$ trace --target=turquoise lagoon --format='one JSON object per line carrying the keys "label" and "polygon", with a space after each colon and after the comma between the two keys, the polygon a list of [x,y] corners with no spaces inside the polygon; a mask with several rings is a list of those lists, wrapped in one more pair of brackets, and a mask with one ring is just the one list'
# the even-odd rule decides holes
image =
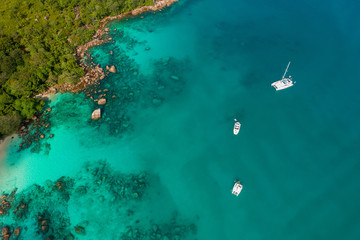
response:
{"label": "turquoise lagoon", "polygon": [[[111,73],[96,86],[78,94],[57,94],[49,103],[51,128],[45,139],[25,150],[18,151],[19,138],[12,140],[0,172],[0,182],[3,192],[10,193],[16,186],[23,199],[34,198],[28,205],[28,212],[21,220],[7,216],[1,216],[2,226],[23,227],[22,239],[44,239],[51,234],[60,238],[70,234],[77,239],[334,239],[360,239],[360,205],[359,145],[360,121],[359,88],[360,20],[357,13],[360,9],[358,1],[317,1],[303,0],[295,2],[280,0],[226,1],[196,0],[182,1],[163,11],[109,24],[112,42],[89,50],[94,62],[104,68],[108,65],[116,65],[117,73]],[[277,92],[269,84],[279,79],[291,59],[290,73],[297,83],[294,87]],[[91,112],[99,106],[88,97],[90,92],[96,98],[105,93],[108,104],[101,107],[103,114],[101,121],[90,121]],[[42,233],[36,218],[40,213],[49,219],[51,229],[46,234]],[[230,194],[235,179],[240,179],[245,187],[238,198]],[[242,127],[239,135],[233,136],[234,117],[241,121]],[[66,192],[57,191],[55,182],[63,175]],[[82,226],[87,234],[75,233],[75,225]]]}

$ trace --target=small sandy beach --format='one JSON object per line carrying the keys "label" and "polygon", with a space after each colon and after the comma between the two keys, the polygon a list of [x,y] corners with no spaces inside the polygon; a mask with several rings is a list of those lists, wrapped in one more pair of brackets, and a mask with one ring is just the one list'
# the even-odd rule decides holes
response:
{"label": "small sandy beach", "polygon": [[16,134],[12,134],[14,135],[9,136],[2,140],[0,140],[0,167],[1,167],[3,159],[4,159],[7,153],[8,148],[8,144],[11,138],[16,136]]}

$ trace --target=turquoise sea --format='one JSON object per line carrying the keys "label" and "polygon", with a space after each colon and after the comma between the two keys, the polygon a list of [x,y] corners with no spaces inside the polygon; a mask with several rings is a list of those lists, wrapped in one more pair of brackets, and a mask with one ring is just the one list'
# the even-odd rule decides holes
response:
{"label": "turquoise sea", "polygon": [[[20,239],[151,239],[166,240],[195,239],[199,240],[326,239],[360,239],[360,96],[358,92],[360,88],[360,2],[353,0],[310,1],[260,0],[217,1],[213,0],[183,0],[156,14],[148,13],[138,17],[109,23],[111,42],[88,50],[93,62],[103,67],[115,65],[117,71],[79,94],[66,93],[54,95],[48,105],[52,110],[43,115],[51,125],[48,129],[35,127],[31,131],[44,131],[45,136],[19,151],[20,138],[12,139],[0,169],[0,193],[10,194],[0,206],[5,213],[0,215],[0,227],[8,226],[11,230],[21,226]],[[281,78],[288,61],[292,62],[289,71],[296,83],[294,87],[277,92],[269,84]],[[90,119],[92,111],[99,107],[91,98],[106,98],[107,103],[102,106],[102,119],[95,122]],[[230,193],[235,180],[240,180],[244,187],[238,198]],[[237,137],[233,133],[234,117],[243,124]],[[15,187],[17,192],[11,195]]]}

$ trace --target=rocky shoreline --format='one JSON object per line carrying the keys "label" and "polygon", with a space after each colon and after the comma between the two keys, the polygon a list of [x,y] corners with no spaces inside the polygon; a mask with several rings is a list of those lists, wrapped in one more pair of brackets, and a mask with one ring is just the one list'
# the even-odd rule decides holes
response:
{"label": "rocky shoreline", "polygon": [[154,1],[154,5],[152,6],[144,6],[122,14],[115,16],[111,16],[107,17],[102,20],[101,20],[99,28],[91,41],[77,48],[77,56],[81,58],[83,58],[85,53],[89,48],[100,45],[107,42],[112,40],[108,38],[104,39],[101,38],[106,34],[107,34],[109,29],[105,27],[108,22],[115,20],[120,20],[124,18],[136,16],[145,12],[149,12],[153,11],[153,12],[161,10],[162,8],[171,6],[172,4],[178,1],[179,0],[162,0],[158,1]]}
{"label": "rocky shoreline", "polygon": [[[168,7],[180,0],[165,0],[155,1],[153,6],[144,6],[122,14],[115,16],[110,16],[101,20],[99,28],[94,35],[92,40],[76,48],[76,55],[79,65],[83,68],[85,75],[79,79],[79,82],[74,85],[66,84],[59,84],[51,87],[45,91],[35,96],[35,97],[45,101],[49,100],[52,96],[58,92],[66,92],[77,93],[85,90],[88,86],[100,84],[98,81],[103,79],[110,73],[115,73],[116,71],[115,66],[107,66],[106,69],[101,68],[99,64],[93,63],[91,55],[86,52],[88,49],[112,41],[111,37],[107,36],[109,29],[105,25],[111,21],[133,17],[146,12],[150,12],[161,11],[164,7]],[[49,133],[44,135],[44,131],[48,133],[49,129],[48,118],[47,114],[49,109],[38,113],[31,119],[26,120],[21,126],[18,133],[24,140],[20,146],[21,149],[30,146],[33,141],[38,141],[43,136],[52,135]],[[28,136],[29,131],[28,128],[31,123],[39,123],[39,126],[47,128],[43,131],[36,131],[34,136]],[[93,99],[90,95],[94,91],[89,91],[86,95],[95,101],[101,101],[97,104],[103,105],[103,99]],[[45,117],[42,117],[43,113]]]}
{"label": "rocky shoreline", "polygon": [[115,16],[110,16],[105,18],[101,20],[100,25],[98,29],[94,35],[92,40],[88,42],[81,46],[77,47],[76,56],[80,65],[85,71],[85,75],[81,78],[77,84],[73,85],[68,84],[58,85],[51,87],[46,91],[35,96],[38,98],[46,100],[52,95],[58,92],[65,92],[69,91],[75,93],[82,91],[85,87],[92,84],[100,79],[104,79],[105,75],[104,69],[103,69],[98,65],[91,63],[90,66],[81,61],[85,56],[91,58],[91,56],[86,56],[86,51],[90,48],[106,43],[111,41],[112,39],[108,37],[103,37],[108,34],[109,29],[105,27],[108,22],[115,20],[120,20],[126,18],[133,17],[146,12],[150,12],[161,11],[164,7],[168,7],[180,0],[165,0],[155,1],[153,6],[144,6],[122,14]]}

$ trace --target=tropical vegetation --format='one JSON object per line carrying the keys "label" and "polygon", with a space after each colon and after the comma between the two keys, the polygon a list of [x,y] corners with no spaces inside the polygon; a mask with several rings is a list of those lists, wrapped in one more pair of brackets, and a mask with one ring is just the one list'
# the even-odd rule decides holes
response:
{"label": "tropical vegetation", "polygon": [[107,16],[116,15],[131,10],[140,6],[153,4],[153,0],[25,0],[2,0],[0,6],[0,128],[0,138],[16,131],[22,120],[30,118],[43,107],[44,101],[33,97],[37,94],[56,84],[75,84],[80,77],[84,75],[83,69],[79,67],[75,54],[76,47],[90,40],[98,27],[100,20]]}

